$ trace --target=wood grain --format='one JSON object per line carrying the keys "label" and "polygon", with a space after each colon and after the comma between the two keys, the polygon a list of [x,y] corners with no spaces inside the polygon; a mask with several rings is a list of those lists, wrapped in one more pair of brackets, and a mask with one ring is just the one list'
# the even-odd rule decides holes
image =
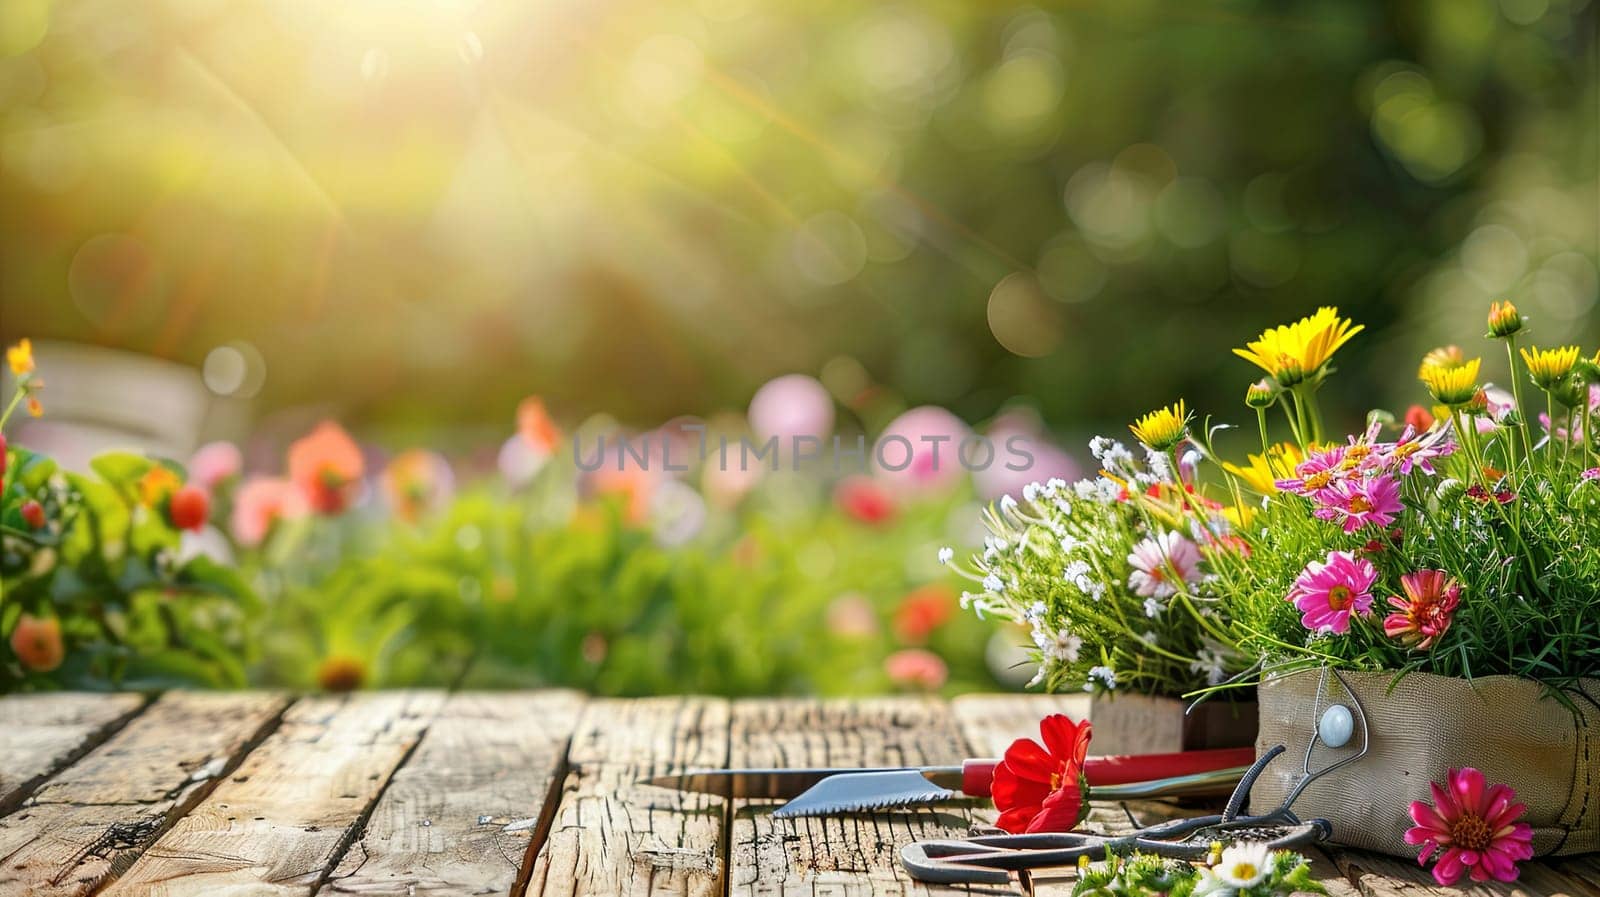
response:
{"label": "wood grain", "polygon": [[229,772],[276,721],[289,701],[285,696],[259,693],[209,693],[173,692],[161,698],[109,740],[54,776],[20,809],[0,821],[0,897],[46,897],[87,894],[132,863],[138,854],[209,793],[219,777]]}
{"label": "wood grain", "polygon": [[715,897],[724,893],[724,799],[637,785],[639,779],[693,767],[722,767],[728,759],[728,703],[715,698],[649,698],[636,700],[594,700],[585,707],[568,752],[569,771],[549,835],[529,872],[528,895],[578,895],[601,897],[620,895],[686,895],[690,897]]}
{"label": "wood grain", "polygon": [[1106,697],[1077,694],[1054,695],[1038,694],[976,694],[957,697],[951,701],[952,713],[966,731],[968,718],[982,719],[982,731],[968,731],[969,737],[976,734],[993,740],[973,744],[983,756],[1000,756],[1015,738],[1028,737],[1038,740],[1040,719],[1052,713],[1063,713],[1077,720],[1089,718],[1094,725],[1091,752],[1098,755],[1160,753],[1183,750],[1183,704],[1173,699],[1127,694]]}
{"label": "wood grain", "polygon": [[[729,859],[730,895],[827,895],[831,897],[950,894],[956,889],[919,884],[909,877],[900,864],[899,849],[910,841],[964,836],[974,825],[991,823],[993,815],[971,800],[913,810],[795,819],[772,818],[773,801],[734,801]],[[850,766],[947,764],[971,755],[971,748],[943,701],[915,698],[885,698],[854,701],[752,700],[735,703],[730,740],[733,766]],[[1018,887],[987,887],[975,893],[1016,894]]]}
{"label": "wood grain", "polygon": [[41,693],[0,696],[0,815],[12,811],[48,776],[75,760],[113,733],[141,710],[145,703],[144,697],[134,694]]}
{"label": "wood grain", "polygon": [[545,835],[539,824],[565,763],[565,756],[582,701],[572,692],[540,693],[457,694],[450,697],[407,763],[392,777],[361,836],[351,846],[321,893],[377,895],[456,894],[509,894],[532,841]]}
{"label": "wood grain", "polygon": [[333,868],[389,780],[437,712],[444,698],[439,693],[390,692],[306,699],[285,713],[281,726],[244,760],[240,767],[136,861],[126,874],[102,893],[110,895],[252,895],[310,895]]}
{"label": "wood grain", "polygon": [[1583,874],[1580,865],[1566,866],[1560,859],[1522,863],[1519,880],[1509,884],[1496,882],[1478,883],[1464,877],[1456,886],[1447,888],[1439,885],[1428,870],[1413,861],[1340,847],[1329,847],[1328,853],[1339,870],[1367,897],[1447,897],[1501,895],[1508,897],[1593,897],[1600,894],[1600,885]]}

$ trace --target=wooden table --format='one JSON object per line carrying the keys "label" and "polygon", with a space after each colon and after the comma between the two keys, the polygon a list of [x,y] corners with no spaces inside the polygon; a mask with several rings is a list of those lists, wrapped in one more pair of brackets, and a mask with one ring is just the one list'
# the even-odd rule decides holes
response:
{"label": "wooden table", "polygon": [[[913,839],[960,834],[993,818],[991,810],[969,803],[908,812],[788,821],[771,818],[771,803],[676,793],[635,784],[642,777],[692,766],[921,764],[997,752],[1048,712],[1086,713],[1084,698],[984,695],[958,699],[738,700],[692,697],[587,700],[566,692],[500,693],[382,692],[302,698],[270,693],[170,693],[160,696],[68,694],[0,697],[0,896],[81,894],[250,896],[323,894],[754,895],[1069,894],[1071,875],[1018,881],[1005,888],[928,888],[910,881],[898,865],[898,848]],[[1314,856],[1319,874],[1333,895],[1426,895],[1440,889],[1413,863],[1331,848]],[[1476,888],[1479,893],[1600,895],[1600,859],[1528,864],[1517,887]],[[1117,732],[1109,718],[1096,728],[1124,749],[1139,749],[1144,727]],[[1128,825],[1121,808],[1101,806],[1092,819],[1105,826]],[[1139,806],[1146,816],[1174,812],[1165,806]]]}

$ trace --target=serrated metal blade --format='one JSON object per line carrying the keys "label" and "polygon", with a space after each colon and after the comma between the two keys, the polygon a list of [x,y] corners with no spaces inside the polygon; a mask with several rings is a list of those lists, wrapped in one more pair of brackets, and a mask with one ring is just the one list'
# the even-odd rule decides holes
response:
{"label": "serrated metal blade", "polygon": [[929,804],[956,798],[956,793],[932,783],[917,769],[844,773],[825,778],[773,813],[778,818],[803,817],[855,812],[868,812]]}

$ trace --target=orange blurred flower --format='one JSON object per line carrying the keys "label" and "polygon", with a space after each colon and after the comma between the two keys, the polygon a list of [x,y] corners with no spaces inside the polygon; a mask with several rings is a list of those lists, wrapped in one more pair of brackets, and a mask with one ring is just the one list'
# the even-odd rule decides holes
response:
{"label": "orange blurred flower", "polygon": [[1425,432],[1431,429],[1435,422],[1435,416],[1426,408],[1417,404],[1413,404],[1407,410],[1404,417],[1404,423],[1419,432]]}
{"label": "orange blurred flower", "polygon": [[36,369],[32,351],[31,339],[23,338],[15,346],[9,347],[6,351],[7,362],[14,376],[21,377],[31,373]]}
{"label": "orange blurred flower", "polygon": [[148,507],[159,508],[182,486],[182,481],[175,472],[161,464],[156,464],[140,478],[138,486],[140,503]]}
{"label": "orange blurred flower", "polygon": [[922,643],[936,630],[952,617],[958,599],[948,586],[940,583],[931,583],[913,590],[902,599],[895,612],[893,625],[896,633],[903,642]]}
{"label": "orange blurred flower", "polygon": [[555,454],[561,438],[561,432],[548,413],[544,402],[536,397],[529,397],[522,400],[517,409],[517,430],[522,439],[532,448],[546,455]]}
{"label": "orange blurred flower", "polygon": [[414,449],[401,453],[392,460],[382,475],[382,484],[389,502],[398,516],[409,522],[415,522],[426,511],[444,501],[451,491],[453,478],[448,462],[438,454],[424,449]]}
{"label": "orange blurred flower", "polygon": [[332,692],[346,692],[356,690],[362,686],[366,678],[366,666],[361,660],[344,655],[333,655],[324,660],[319,667],[317,674],[317,683],[322,689]]}
{"label": "orange blurred flower", "polygon": [[24,667],[35,672],[50,672],[61,665],[65,653],[59,621],[53,617],[35,617],[25,613],[20,616],[10,640],[11,648]]}
{"label": "orange blurred flower", "polygon": [[304,493],[312,509],[317,512],[330,515],[342,513],[355,498],[364,472],[364,461],[359,447],[342,427],[330,420],[322,422],[311,433],[292,444],[289,450],[289,477]]}
{"label": "orange blurred flower", "polygon": [[35,418],[42,417],[44,410],[41,402],[37,397],[31,396],[27,399],[26,407],[29,415]]}
{"label": "orange blurred flower", "polygon": [[647,520],[656,485],[656,477],[650,472],[631,466],[621,470],[608,466],[590,475],[589,480],[593,495],[600,497],[616,496],[622,499],[623,516],[624,522],[631,526],[640,526]]}

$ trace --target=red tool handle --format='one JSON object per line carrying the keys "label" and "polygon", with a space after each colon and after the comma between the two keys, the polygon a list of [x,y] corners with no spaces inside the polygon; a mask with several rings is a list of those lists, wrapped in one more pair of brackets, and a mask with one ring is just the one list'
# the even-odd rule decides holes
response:
{"label": "red tool handle", "polygon": [[[1141,782],[1250,765],[1255,761],[1254,747],[1243,747],[1158,754],[1088,757],[1085,763],[1085,775],[1091,787]],[[990,797],[993,775],[999,759],[968,759],[962,765],[962,792],[969,796]]]}

